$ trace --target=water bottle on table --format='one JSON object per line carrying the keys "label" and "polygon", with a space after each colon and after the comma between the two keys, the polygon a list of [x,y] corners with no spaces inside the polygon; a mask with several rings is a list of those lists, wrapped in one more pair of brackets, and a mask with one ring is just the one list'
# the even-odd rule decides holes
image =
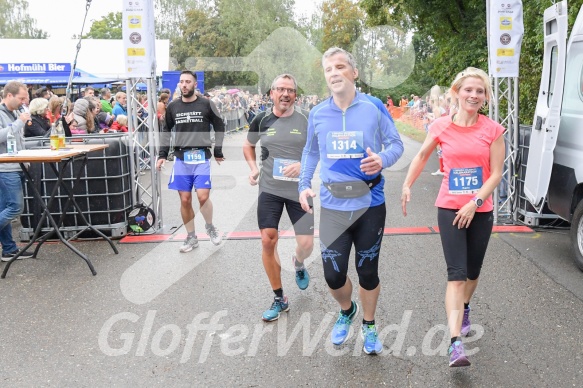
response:
{"label": "water bottle on table", "polygon": [[17,149],[16,138],[12,131],[12,124],[8,125],[7,146],[7,153],[10,155],[15,155],[18,153]]}

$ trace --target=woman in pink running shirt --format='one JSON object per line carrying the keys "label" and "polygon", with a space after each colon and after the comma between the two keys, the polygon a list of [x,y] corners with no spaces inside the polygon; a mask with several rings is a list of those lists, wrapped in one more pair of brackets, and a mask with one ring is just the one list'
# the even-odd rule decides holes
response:
{"label": "woman in pink running shirt", "polygon": [[402,212],[406,216],[406,206],[411,196],[411,187],[423,170],[432,152],[438,144],[441,148],[444,166],[444,174],[440,190],[435,204],[438,209],[438,223],[443,250],[447,266],[448,278],[445,300],[445,304],[451,338],[449,350],[449,367],[471,365],[465,353],[461,338],[470,332],[469,303],[478,283],[478,279],[493,226],[493,212],[492,193],[501,181],[505,151],[503,133],[505,128],[478,112],[489,103],[492,91],[488,75],[480,69],[469,67],[457,75],[451,86],[450,92],[457,106],[455,114],[436,119],[430,126],[426,139],[411,164],[402,189]]}

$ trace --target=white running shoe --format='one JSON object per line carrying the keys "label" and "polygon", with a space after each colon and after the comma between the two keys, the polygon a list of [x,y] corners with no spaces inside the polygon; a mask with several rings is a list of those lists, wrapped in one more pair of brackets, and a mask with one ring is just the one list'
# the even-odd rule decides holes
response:
{"label": "white running shoe", "polygon": [[444,171],[443,173],[439,168],[436,172],[431,173],[431,175],[436,176],[442,176],[444,175]]}
{"label": "white running shoe", "polygon": [[206,231],[207,233],[210,238],[210,240],[214,245],[218,245],[220,244],[222,240],[222,236],[218,229],[212,224],[207,224],[205,225]]}
{"label": "white running shoe", "polygon": [[184,243],[180,248],[180,252],[184,253],[192,251],[193,249],[198,247],[200,245],[196,236],[188,236]]}

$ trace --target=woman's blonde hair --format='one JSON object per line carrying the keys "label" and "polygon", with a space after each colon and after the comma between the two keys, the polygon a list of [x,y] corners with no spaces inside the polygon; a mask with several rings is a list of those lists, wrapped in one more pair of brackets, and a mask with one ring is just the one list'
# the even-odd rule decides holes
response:
{"label": "woman's blonde hair", "polygon": [[31,114],[37,115],[41,115],[41,116],[45,114],[45,111],[48,106],[48,100],[44,98],[35,98],[30,102],[29,106],[29,110]]}
{"label": "woman's blonde hair", "polygon": [[[486,94],[486,101],[490,102],[493,94],[492,88],[488,74],[482,70],[474,67],[467,67],[463,72],[458,73],[451,85],[451,90],[457,94],[458,94],[464,80],[469,77],[477,78],[481,79],[484,85]],[[455,103],[457,106],[457,98]]]}
{"label": "woman's blonde hair", "polygon": [[116,121],[117,121],[119,125],[123,126],[127,126],[128,122],[128,119],[126,115],[123,115],[121,114],[116,117]]}
{"label": "woman's blonde hair", "polygon": [[54,95],[48,101],[48,107],[50,112],[54,115],[58,114],[59,113],[64,101],[64,97],[61,101],[61,97]]}
{"label": "woman's blonde hair", "polygon": [[439,85],[435,85],[430,89],[429,96],[429,103],[430,105],[435,118],[439,117],[440,116],[439,112],[440,106],[440,99],[442,99],[443,98],[442,89]]}

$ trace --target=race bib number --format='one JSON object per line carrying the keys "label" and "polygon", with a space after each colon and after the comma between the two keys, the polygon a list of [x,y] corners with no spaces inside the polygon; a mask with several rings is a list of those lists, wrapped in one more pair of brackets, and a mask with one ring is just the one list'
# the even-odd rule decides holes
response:
{"label": "race bib number", "polygon": [[449,179],[449,193],[454,195],[465,194],[476,194],[483,184],[482,171],[482,167],[474,167],[472,168],[456,168],[450,170]]}
{"label": "race bib number", "polygon": [[360,158],[364,157],[363,138],[363,131],[342,131],[340,132],[330,132],[327,134],[326,145],[327,157],[331,159]]}
{"label": "race bib number", "polygon": [[205,163],[205,150],[203,149],[198,149],[196,150],[189,150],[184,152],[184,163],[187,164],[200,164]]}
{"label": "race bib number", "polygon": [[300,177],[288,177],[284,175],[283,170],[288,166],[299,161],[295,160],[285,159],[278,158],[274,158],[273,175],[274,179],[278,180],[291,181],[298,182]]}

